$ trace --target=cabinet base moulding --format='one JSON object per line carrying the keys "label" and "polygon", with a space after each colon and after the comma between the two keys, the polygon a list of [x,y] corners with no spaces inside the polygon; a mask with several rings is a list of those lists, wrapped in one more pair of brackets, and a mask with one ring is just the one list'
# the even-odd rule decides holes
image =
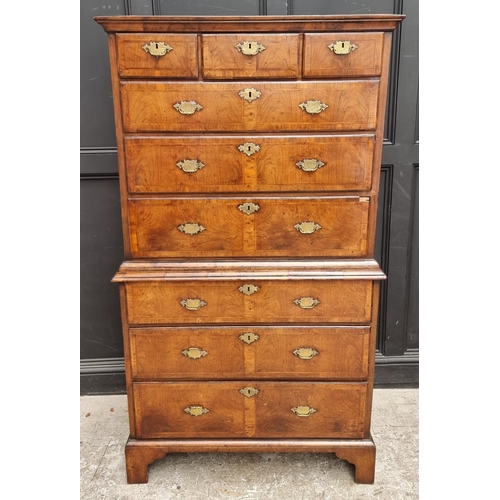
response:
{"label": "cabinet base moulding", "polygon": [[222,440],[216,439],[179,439],[157,440],[137,440],[129,438],[125,447],[127,476],[128,484],[148,483],[148,466],[154,462],[165,457],[169,453],[196,452],[217,452],[221,453],[232,452],[239,453],[258,452],[262,453],[275,452],[333,453],[339,458],[347,461],[355,466],[354,481],[359,484],[374,484],[376,447],[372,439],[339,440],[333,439],[316,439],[260,440],[244,439]]}

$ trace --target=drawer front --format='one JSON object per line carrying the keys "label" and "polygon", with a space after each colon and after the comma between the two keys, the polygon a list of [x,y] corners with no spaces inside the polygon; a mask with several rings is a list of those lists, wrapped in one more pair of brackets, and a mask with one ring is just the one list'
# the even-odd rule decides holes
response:
{"label": "drawer front", "polygon": [[236,382],[205,382],[137,383],[133,384],[135,418],[138,438],[182,438],[197,437],[218,438],[223,437],[314,438],[363,438],[366,403],[366,384],[361,383],[281,382],[240,381]]}
{"label": "drawer front", "polygon": [[178,35],[159,33],[151,33],[147,34],[116,34],[118,72],[120,77],[153,77],[196,78],[198,74],[197,53],[197,36],[193,34],[184,34]]}
{"label": "drawer front", "polygon": [[257,327],[253,325],[246,327],[175,327],[131,328],[129,332],[132,374],[134,380],[155,379],[206,379],[210,380],[225,379],[291,379],[366,380],[368,372],[369,327],[344,327],[340,328],[319,326],[299,327]]}
{"label": "drawer front", "polygon": [[294,136],[278,137],[254,135],[223,137],[130,137],[125,138],[125,159],[129,193],[223,192],[262,191],[362,191],[371,189],[374,143],[374,134],[355,135],[315,136]]}
{"label": "drawer front", "polygon": [[132,252],[135,258],[191,257],[283,257],[300,255],[304,256],[353,257],[365,256],[367,249],[367,231],[370,202],[368,197],[269,198],[253,197],[249,198],[195,198],[129,199],[130,228]]}
{"label": "drawer front", "polygon": [[266,78],[294,78],[299,76],[299,34],[270,35],[254,34],[220,35],[202,35],[203,64],[203,77],[211,79]]}
{"label": "drawer front", "polygon": [[138,282],[126,284],[128,324],[163,324],[170,323],[189,324],[212,323],[237,323],[241,324],[260,323],[368,323],[371,318],[372,292],[372,281],[366,280],[252,280],[246,281],[186,281]]}
{"label": "drawer front", "polygon": [[[379,80],[351,81],[344,80],[328,82],[296,82],[292,83],[274,82],[208,83],[189,82],[179,83],[136,82],[130,81],[121,82],[121,91],[124,132],[173,131],[274,131],[334,131],[375,130],[376,124]],[[254,99],[249,103],[245,97]]]}
{"label": "drawer front", "polygon": [[381,75],[384,33],[311,33],[304,36],[304,77],[312,78],[317,77],[354,77],[377,76]]}

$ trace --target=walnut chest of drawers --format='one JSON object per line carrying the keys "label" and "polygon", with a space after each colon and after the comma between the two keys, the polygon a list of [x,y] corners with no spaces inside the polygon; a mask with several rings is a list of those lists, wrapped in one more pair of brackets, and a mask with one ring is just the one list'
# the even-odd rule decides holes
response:
{"label": "walnut chest of drawers", "polygon": [[392,33],[404,16],[374,15],[370,16],[276,17],[99,17],[95,19],[108,32],[120,177],[125,260],[112,280],[120,285],[130,429],[130,436],[125,448],[128,483],[147,482],[148,465],[170,452],[235,451],[329,452],[355,464],[355,482],[374,482],[375,448],[370,431],[379,284],[385,277],[373,256],[385,109]]}

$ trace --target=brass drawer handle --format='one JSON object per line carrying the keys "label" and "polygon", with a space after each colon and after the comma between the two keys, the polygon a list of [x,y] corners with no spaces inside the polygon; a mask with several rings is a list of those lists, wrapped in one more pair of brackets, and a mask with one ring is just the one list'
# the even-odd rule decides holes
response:
{"label": "brass drawer handle", "polygon": [[181,232],[188,235],[192,236],[200,233],[204,231],[206,228],[200,224],[196,223],[185,223],[178,226],[177,229]]}
{"label": "brass drawer handle", "polygon": [[248,156],[250,156],[256,153],[261,150],[260,146],[252,142],[248,142],[238,146],[238,150]]}
{"label": "brass drawer handle", "polygon": [[256,212],[260,209],[259,205],[252,202],[247,202],[238,206],[238,210],[248,215],[250,215]]}
{"label": "brass drawer handle", "polygon": [[238,338],[249,345],[255,342],[260,339],[259,335],[249,332],[247,333],[241,334]]}
{"label": "brass drawer handle", "polygon": [[237,44],[235,47],[238,51],[245,55],[253,56],[265,50],[265,46],[255,41],[244,41]]}
{"label": "brass drawer handle", "polygon": [[238,93],[240,97],[250,103],[251,102],[261,97],[262,93],[258,90],[254,88],[244,88],[246,89],[242,90]]}
{"label": "brass drawer handle", "polygon": [[294,355],[303,360],[309,360],[319,354],[319,352],[312,348],[300,348],[293,351],[292,352]]}
{"label": "brass drawer handle", "polygon": [[291,408],[291,411],[300,417],[307,417],[318,411],[312,407],[308,406],[299,406]]}
{"label": "brass drawer handle", "polygon": [[302,222],[295,225],[294,224],[294,228],[302,234],[311,234],[322,229],[322,226],[314,222],[306,221],[308,222]]}
{"label": "brass drawer handle", "polygon": [[297,305],[303,309],[311,309],[317,305],[321,303],[319,300],[312,297],[303,297],[296,299],[292,302]]}
{"label": "brass drawer handle", "polygon": [[201,406],[189,406],[191,407],[184,408],[184,412],[188,414],[188,415],[195,416],[195,417],[203,415],[209,412],[210,410]]}
{"label": "brass drawer handle", "polygon": [[198,111],[202,110],[203,108],[202,106],[194,101],[180,101],[182,102],[175,103],[173,106],[178,112],[184,115],[191,115]]}
{"label": "brass drawer handle", "polygon": [[183,171],[187,173],[193,173],[201,169],[205,166],[203,163],[196,159],[186,159],[176,163],[176,166]]}
{"label": "brass drawer handle", "polygon": [[329,107],[328,105],[318,100],[309,100],[309,101],[299,104],[299,107],[303,110],[310,114],[318,114]]}
{"label": "brass drawer handle", "polygon": [[325,165],[322,161],[315,159],[304,159],[296,163],[297,167],[305,172],[313,172],[322,167]]}
{"label": "brass drawer handle", "polygon": [[207,305],[208,304],[204,301],[200,299],[196,298],[189,298],[180,301],[180,304],[187,309],[191,311],[196,311]]}
{"label": "brass drawer handle", "polygon": [[149,44],[145,44],[142,48],[145,52],[149,53],[153,56],[158,57],[163,56],[170,52],[173,48],[169,45],[162,42],[150,42]]}
{"label": "brass drawer handle", "polygon": [[256,395],[260,392],[258,389],[251,387],[246,387],[244,388],[239,390],[239,393],[243,395],[248,398],[252,397]]}
{"label": "brass drawer handle", "polygon": [[249,296],[259,291],[260,287],[252,284],[244,284],[239,287],[238,290],[242,293],[248,296]]}
{"label": "brass drawer handle", "polygon": [[353,43],[349,41],[336,41],[336,42],[329,45],[328,48],[333,52],[338,55],[346,55],[355,50],[359,47]]}
{"label": "brass drawer handle", "polygon": [[195,360],[205,356],[209,353],[200,348],[192,347],[189,348],[182,351],[182,354],[190,359],[194,359]]}

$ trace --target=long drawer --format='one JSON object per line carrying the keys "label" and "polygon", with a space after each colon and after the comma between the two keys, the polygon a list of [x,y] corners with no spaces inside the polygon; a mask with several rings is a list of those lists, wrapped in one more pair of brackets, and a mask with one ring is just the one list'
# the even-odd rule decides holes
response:
{"label": "long drawer", "polygon": [[134,383],[133,388],[137,438],[183,438],[187,437],[228,438],[241,437],[298,438],[302,437],[317,438],[364,438],[367,386],[363,383],[352,383],[231,381],[233,382],[196,382]]}
{"label": "long drawer", "polygon": [[129,209],[131,247],[134,258],[209,257],[290,257],[298,255],[334,257],[360,257],[366,255],[370,202],[368,197],[338,197],[332,196],[314,197],[269,197],[240,198],[235,197],[215,198],[131,198],[128,203]]}
{"label": "long drawer", "polygon": [[208,380],[239,379],[296,379],[365,380],[368,375],[368,356],[370,327],[360,326],[342,327],[312,326],[290,326],[284,327],[250,325],[246,327],[167,327],[131,328],[129,332],[132,376],[134,380],[157,379],[204,379]]}
{"label": "long drawer", "polygon": [[190,281],[149,281],[129,282],[125,284],[128,324],[160,324],[177,323],[181,324],[220,323],[245,324],[288,323],[368,323],[371,319],[373,281],[369,280],[313,280],[309,279],[267,280],[206,280],[201,279]]}
{"label": "long drawer", "polygon": [[264,136],[260,135],[230,136],[142,137],[128,136],[124,138],[127,184],[129,193],[176,193],[180,192],[203,193],[218,192],[341,191],[368,191],[371,187],[374,146],[374,134],[339,134],[335,135],[314,135]]}
{"label": "long drawer", "polygon": [[177,131],[229,131],[343,131],[372,130],[376,129],[379,86],[379,79],[363,80],[341,80],[325,82],[231,82],[219,83],[205,82],[163,83],[152,81],[121,81],[120,88],[122,100],[124,132]]}

